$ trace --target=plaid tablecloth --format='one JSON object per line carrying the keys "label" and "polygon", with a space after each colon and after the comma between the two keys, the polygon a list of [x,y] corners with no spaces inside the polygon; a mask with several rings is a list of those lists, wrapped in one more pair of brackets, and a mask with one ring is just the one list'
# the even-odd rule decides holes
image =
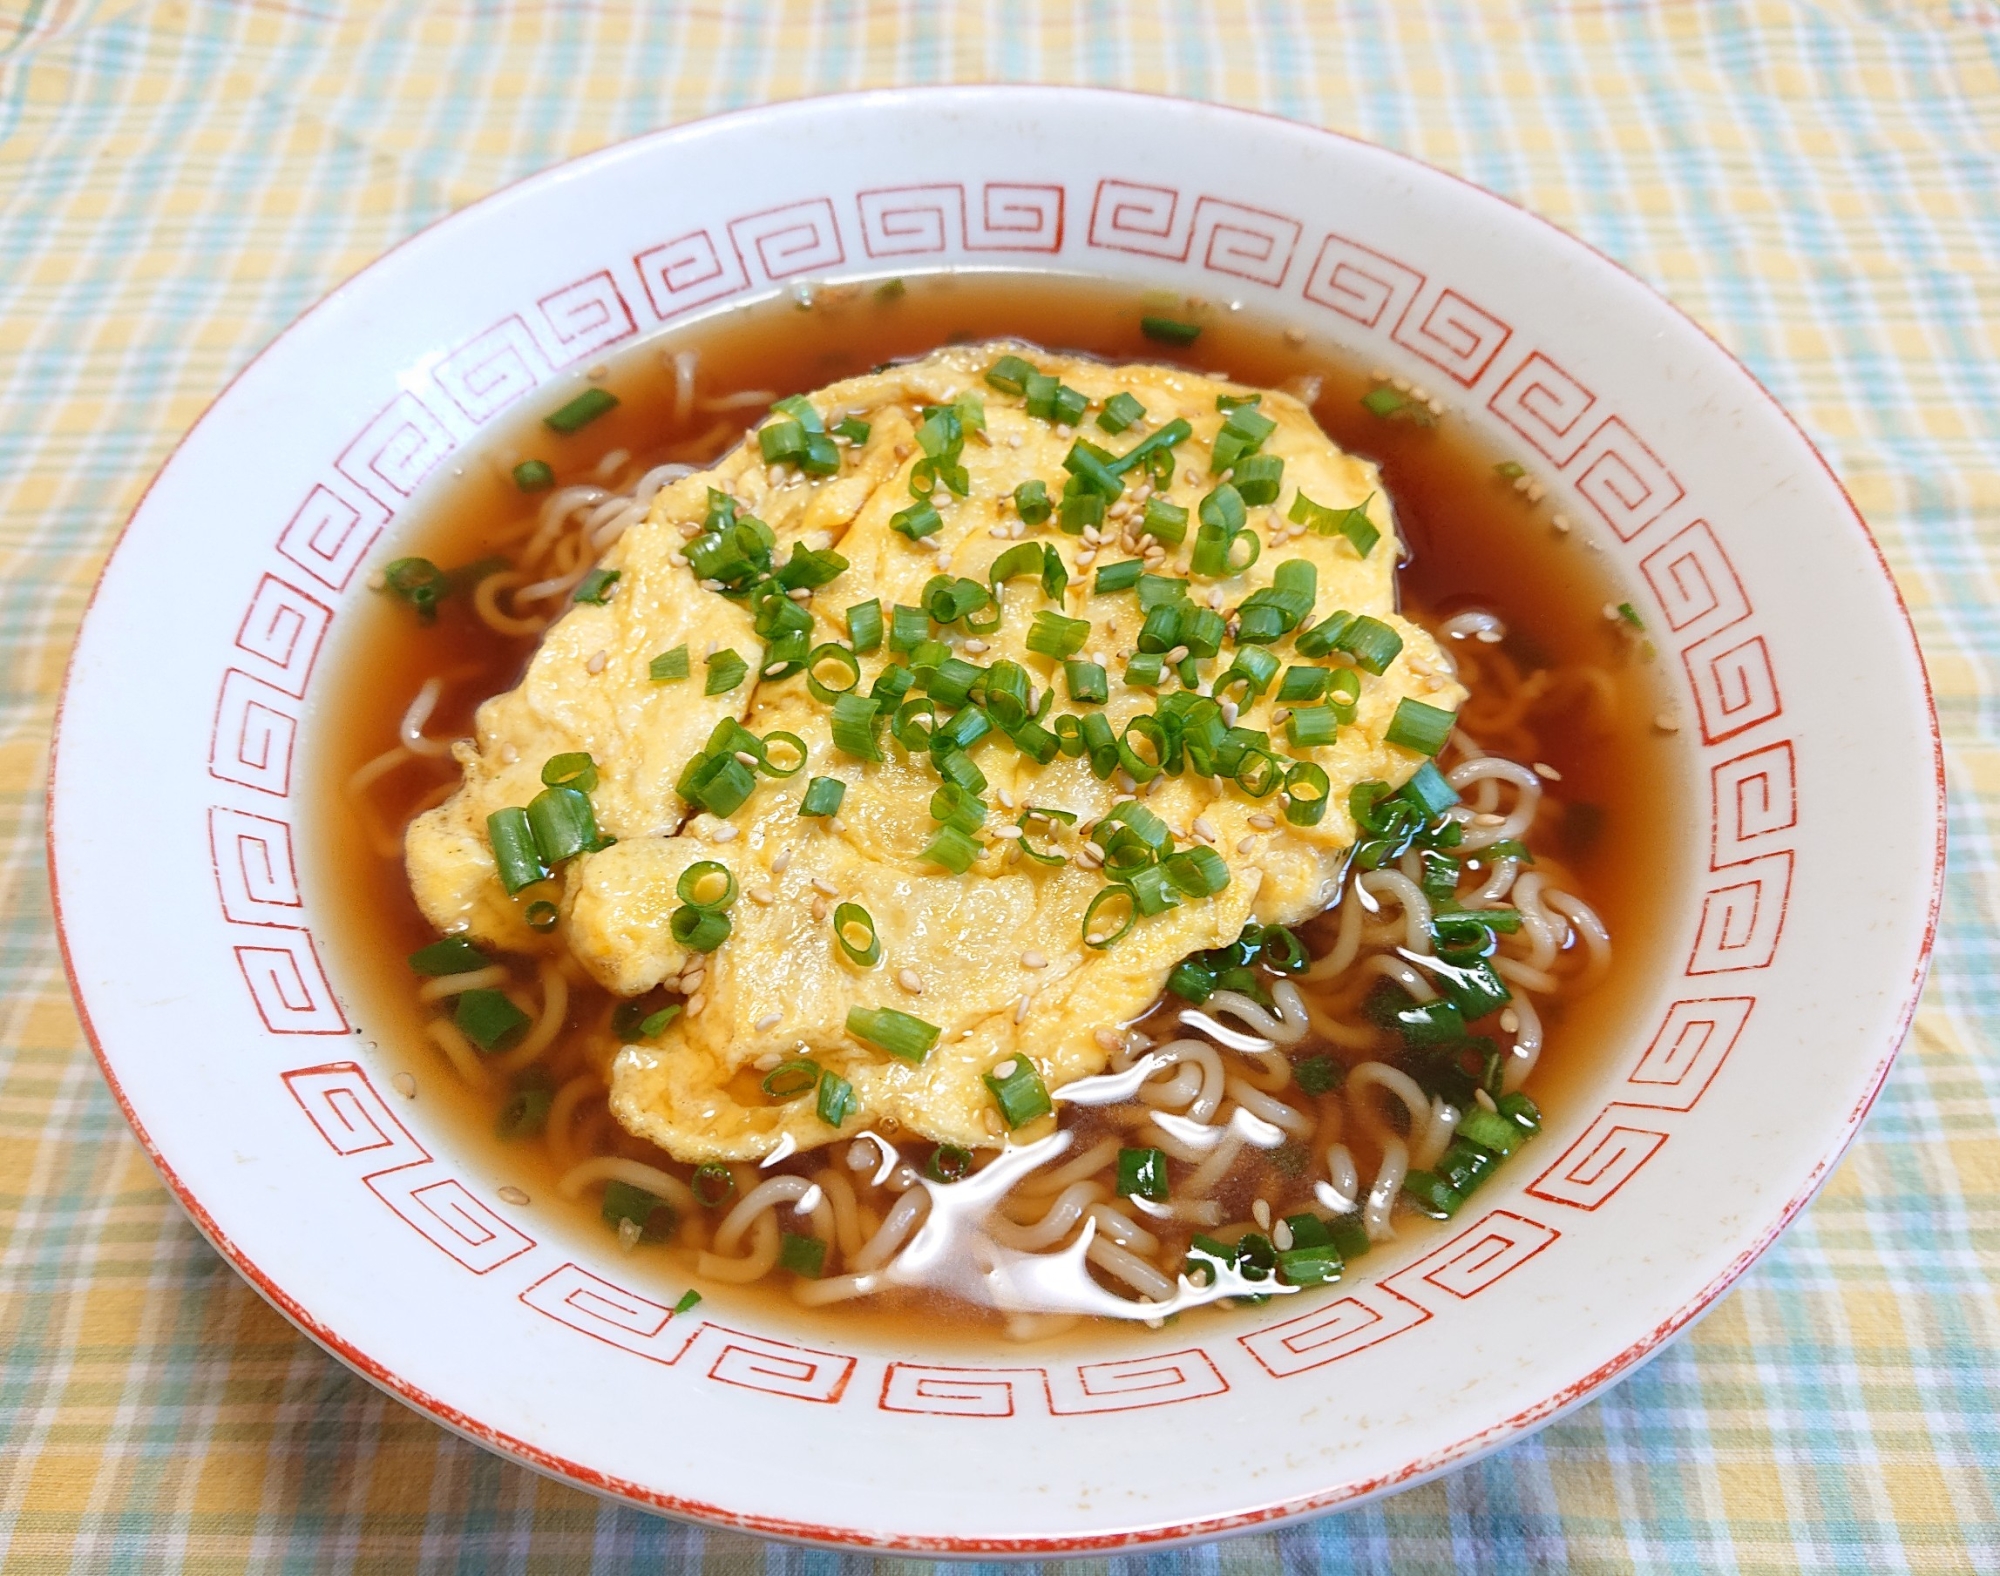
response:
{"label": "plaid tablecloth", "polygon": [[616,1509],[481,1453],[386,1399],[295,1335],[195,1236],[128,1136],[83,1044],[55,954],[41,850],[46,743],[64,659],[93,576],[143,485],[216,389],[295,315],[404,235],[516,176],[643,130],[744,103],[881,84],[1008,79],[1114,84],[1259,107],[1403,148],[1536,208],[1658,284],[1747,361],[1817,440],[1867,515],[1916,615],[1951,747],[1953,869],[1935,971],[1913,1037],[1857,1147],[1807,1216],[1698,1329],[1597,1402],[1514,1448],[1422,1489],[1288,1531],[1146,1560],[1147,1567],[1434,1571],[2000,1571],[2000,1039],[1995,863],[2000,771],[2000,8],[1990,0],[1826,0],[1482,6],[1439,0],[997,0],[959,5],[830,0],[634,4],[277,0],[0,0],[0,1569],[832,1569],[823,1557]]}

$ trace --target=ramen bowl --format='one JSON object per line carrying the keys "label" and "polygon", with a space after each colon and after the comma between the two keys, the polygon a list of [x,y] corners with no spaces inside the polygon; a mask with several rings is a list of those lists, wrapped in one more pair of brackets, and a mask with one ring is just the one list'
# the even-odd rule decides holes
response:
{"label": "ramen bowl", "polygon": [[[624,144],[513,186],[408,241],[304,316],[220,395],[152,484],[108,564],[75,648],[51,779],[50,854],[62,941],[81,1016],[114,1094],[169,1188],[220,1253],[308,1336],[388,1392],[483,1446],[597,1492],[671,1514],[829,1545],[1027,1556],[1211,1536],[1326,1510],[1417,1482],[1544,1424],[1641,1362],[1715,1301],[1812,1197],[1864,1117],[1909,1024],[1927,959],[1943,867],[1939,744],[1921,663],[1894,585],[1862,522],[1811,445],[1746,371],[1663,299],[1581,244],[1496,197],[1391,153],[1312,129],[1206,106],[1091,91],[993,88],[863,94],[732,114]],[[343,640],[378,598],[368,584],[431,500],[511,418],[570,399],[602,365],[774,296],[804,304],[847,283],[991,268],[1053,272],[1285,324],[1288,337],[1372,367],[1523,467],[1523,492],[1626,593],[1655,668],[1665,793],[1657,831],[1679,874],[1648,897],[1648,963],[1523,1152],[1443,1226],[1357,1262],[1334,1287],[1103,1339],[1015,1345],[803,1320],[776,1303],[684,1302],[617,1242],[544,1212],[403,1073],[402,1049],[374,1038],[322,870],[309,767],[326,745]]]}

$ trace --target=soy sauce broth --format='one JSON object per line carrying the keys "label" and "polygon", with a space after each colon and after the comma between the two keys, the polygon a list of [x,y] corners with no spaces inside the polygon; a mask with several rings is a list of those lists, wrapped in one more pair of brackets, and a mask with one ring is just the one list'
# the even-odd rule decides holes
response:
{"label": "soy sauce broth", "polygon": [[[1362,406],[1374,369],[1338,346],[1218,302],[1175,302],[1168,310],[1203,322],[1200,340],[1184,349],[1147,340],[1138,319],[1165,304],[1101,282],[1048,274],[973,272],[817,290],[810,308],[787,296],[734,310],[635,347],[548,388],[435,479],[370,565],[419,554],[449,569],[501,553],[546,494],[522,495],[510,470],[530,456],[553,466],[558,486],[589,481],[603,457],[625,449],[624,484],[653,462],[712,460],[764,414],[762,405],[675,421],[674,352],[697,351],[703,397],[753,388],[790,395],[951,343],[1006,337],[1109,359],[1174,363],[1269,388],[1319,378],[1313,413],[1335,443],[1378,462],[1411,555],[1400,577],[1404,611],[1429,619],[1476,607],[1498,614],[1510,633],[1501,649],[1523,669],[1589,662],[1606,672],[1616,696],[1609,727],[1591,728],[1587,708],[1537,715],[1535,759],[1562,774],[1551,789],[1571,807],[1557,831],[1558,851],[1614,938],[1614,966],[1605,982],[1581,1000],[1542,1003],[1547,1042],[1528,1092],[1557,1118],[1629,1027],[1627,1008],[1651,974],[1688,860],[1666,833],[1685,770],[1653,721],[1664,703],[1648,646],[1605,614],[1626,597],[1581,528],[1563,534],[1495,466],[1533,457],[1487,450],[1449,413],[1434,425],[1377,417]],[[468,1182],[489,1196],[506,1184],[528,1193],[533,1233],[568,1232],[600,1260],[619,1255],[592,1192],[573,1205],[560,1199],[545,1146],[496,1138],[493,1098],[467,1090],[426,1038],[406,955],[435,938],[411,898],[396,840],[404,820],[448,795],[458,776],[449,758],[405,764],[373,786],[359,810],[343,789],[355,769],[393,746],[408,701],[432,675],[447,682],[425,731],[435,739],[469,735],[478,702],[517,683],[534,645],[488,630],[461,596],[446,598],[432,624],[384,594],[343,610],[340,643],[310,696],[310,824],[304,873],[316,910],[334,916],[318,936],[376,1082],[412,1124],[452,1127]],[[779,1276],[749,1287],[699,1287],[709,1307],[764,1306],[772,1316],[925,1347],[994,1348],[996,1321],[956,1303],[946,1319],[917,1292],[810,1313],[789,1301]],[[642,1246],[616,1268],[625,1282],[669,1303],[694,1281],[658,1249]],[[548,432],[539,417],[589,385],[616,393],[619,407],[568,437]],[[1349,1268],[1349,1278],[1375,1279],[1434,1236],[1430,1221],[1398,1215],[1398,1238]],[[1128,1348],[1146,1329],[1092,1320],[1067,1340]],[[591,986],[573,991],[567,1032],[602,1017],[605,996]],[[414,1102],[389,1093],[399,1073],[415,1079]],[[1539,1142],[1513,1168],[1546,1165]],[[1203,1310],[1187,1318],[1243,1320],[1244,1314]]]}

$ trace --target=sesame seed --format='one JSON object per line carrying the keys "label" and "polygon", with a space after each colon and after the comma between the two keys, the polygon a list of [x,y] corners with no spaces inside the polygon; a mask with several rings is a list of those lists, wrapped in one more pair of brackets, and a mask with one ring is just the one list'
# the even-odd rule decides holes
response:
{"label": "sesame seed", "polygon": [[754,1069],[763,1072],[769,1072],[782,1064],[783,1054],[776,1051],[769,1051],[758,1056],[752,1063]]}
{"label": "sesame seed", "polygon": [[1007,839],[1019,839],[1024,836],[1024,829],[1017,825],[1001,825],[989,829],[990,835],[996,838]]}
{"label": "sesame seed", "polygon": [[1248,824],[1260,830],[1273,830],[1276,824],[1275,818],[1268,814],[1258,813],[1248,817]]}
{"label": "sesame seed", "polygon": [[1058,424],[1055,430],[1058,436],[1065,439],[1072,438],[1075,433],[1075,428],[1066,424]]}
{"label": "sesame seed", "polygon": [[503,1201],[513,1205],[527,1205],[530,1201],[530,1196],[520,1188],[510,1185],[498,1188],[498,1195]]}
{"label": "sesame seed", "polygon": [[1236,846],[1236,851],[1240,854],[1247,854],[1254,848],[1256,840],[1254,836],[1245,836],[1239,840]]}
{"label": "sesame seed", "polygon": [[1184,645],[1177,645],[1165,654],[1164,662],[1168,665],[1177,665],[1189,656],[1189,648]]}
{"label": "sesame seed", "polygon": [[991,1076],[1003,1080],[1011,1076],[1017,1071],[1018,1059],[1010,1057],[993,1068]]}
{"label": "sesame seed", "polygon": [[821,878],[816,876],[811,878],[810,884],[814,890],[830,898],[836,898],[840,895],[839,888]]}
{"label": "sesame seed", "polygon": [[683,995],[693,995],[699,991],[705,979],[706,971],[700,959],[695,959],[679,979],[679,987]]}
{"label": "sesame seed", "polygon": [[669,553],[669,561],[677,567],[685,567],[689,561],[686,555],[677,549]]}
{"label": "sesame seed", "polygon": [[406,1098],[415,1099],[417,1092],[417,1084],[414,1076],[406,1071],[394,1075],[391,1081],[396,1090]]}
{"label": "sesame seed", "polygon": [[378,569],[371,572],[367,578],[366,583],[369,589],[379,591],[386,588],[387,582],[385,571]]}
{"label": "sesame seed", "polygon": [[1679,718],[1674,714],[1667,712],[1662,712],[1654,719],[1655,727],[1663,732],[1670,733],[1677,732],[1681,726]]}
{"label": "sesame seed", "polygon": [[988,649],[987,643],[975,638],[964,641],[962,649],[974,655],[984,654]]}
{"label": "sesame seed", "polygon": [[690,1018],[700,1016],[709,1001],[705,994],[698,992],[687,1000],[687,1013]]}
{"label": "sesame seed", "polygon": [[1508,1008],[1501,1013],[1500,1025],[1504,1032],[1510,1033],[1517,1033],[1520,1026],[1519,1014],[1514,1008]]}
{"label": "sesame seed", "polygon": [[1545,762],[1537,761],[1532,763],[1532,769],[1538,775],[1553,781],[1563,781],[1562,772]]}
{"label": "sesame seed", "polygon": [[1184,480],[1189,486],[1198,485],[1201,479],[1199,473],[1191,467],[1184,471]]}
{"label": "sesame seed", "polygon": [[746,766],[754,768],[759,765],[758,757],[748,751],[736,751],[735,758]]}
{"label": "sesame seed", "polygon": [[1211,843],[1217,840],[1217,829],[1203,816],[1197,816],[1192,824],[1192,829],[1196,835]]}
{"label": "sesame seed", "polygon": [[811,587],[798,587],[791,590],[787,595],[793,600],[803,603],[809,601],[814,593]]}
{"label": "sesame seed", "polygon": [[1475,825],[1486,826],[1496,826],[1504,824],[1505,817],[1487,811],[1473,815],[1472,820]]}
{"label": "sesame seed", "polygon": [[1017,801],[1009,790],[1003,787],[997,790],[997,796],[1004,807],[1010,810],[1016,808]]}
{"label": "sesame seed", "polygon": [[1545,488],[1540,482],[1531,482],[1526,491],[1526,496],[1531,503],[1536,503],[1541,501],[1545,495]]}
{"label": "sesame seed", "polygon": [[586,661],[585,666],[588,673],[594,676],[603,672],[608,659],[608,653],[601,649],[592,654]]}
{"label": "sesame seed", "polygon": [[838,816],[828,817],[827,826],[830,833],[837,836],[844,834],[846,827],[844,819]]}
{"label": "sesame seed", "polygon": [[776,895],[774,890],[767,885],[750,888],[749,895],[754,901],[763,906],[768,906],[775,902]]}
{"label": "sesame seed", "polygon": [[1551,516],[1551,526],[1560,534],[1567,534],[1571,528],[1571,522],[1565,514],[1556,513]]}
{"label": "sesame seed", "polygon": [[636,1220],[626,1216],[619,1219],[617,1233],[621,1249],[627,1252],[635,1250],[641,1239],[641,1226]]}
{"label": "sesame seed", "polygon": [[1474,1095],[1481,1108],[1489,1112],[1497,1113],[1497,1105],[1492,1096],[1483,1088],[1475,1088]]}
{"label": "sesame seed", "polygon": [[1433,417],[1440,417],[1446,412],[1442,400],[1433,397],[1428,403],[1428,408]]}
{"label": "sesame seed", "polygon": [[1033,999],[1031,995],[1023,994],[1017,1001],[1014,1011],[1014,1023],[1019,1024],[1025,1022],[1030,1010]]}
{"label": "sesame seed", "polygon": [[755,1031],[760,1033],[767,1032],[778,1025],[782,1020],[783,1015],[779,1012],[772,1012],[766,1014],[755,1021],[753,1027]]}
{"label": "sesame seed", "polygon": [[783,673],[786,665],[783,660],[766,666],[762,671],[762,675],[766,677],[778,677]]}
{"label": "sesame seed", "polygon": [[771,868],[774,874],[783,874],[788,868],[792,859],[792,850],[788,848],[779,852],[773,859]]}
{"label": "sesame seed", "polygon": [[1260,1228],[1269,1231],[1272,1223],[1270,1206],[1266,1200],[1259,1198],[1253,1201],[1252,1210],[1252,1216]]}
{"label": "sesame seed", "polygon": [[1028,949],[1021,954],[1020,961],[1022,967],[1034,970],[1039,970],[1047,967],[1049,961],[1046,955],[1035,949]]}
{"label": "sesame seed", "polygon": [[1123,1037],[1115,1031],[1107,1028],[1100,1028],[1095,1031],[1095,1038],[1098,1045],[1108,1052],[1114,1053],[1123,1048]]}
{"label": "sesame seed", "polygon": [[1288,1221],[1279,1220],[1271,1229],[1272,1246],[1279,1251],[1285,1251],[1291,1248],[1294,1242],[1294,1233]]}
{"label": "sesame seed", "polygon": [[989,1133],[997,1135],[1002,1131],[1002,1123],[999,1113],[995,1109],[988,1108],[983,1115],[983,1124]]}
{"label": "sesame seed", "polygon": [[708,841],[715,843],[727,842],[735,839],[738,834],[738,829],[735,825],[726,823],[713,828],[707,835]]}
{"label": "sesame seed", "polygon": [[1617,605],[1608,602],[1602,606],[1601,615],[1607,622],[1616,623],[1622,621],[1622,615]]}
{"label": "sesame seed", "polygon": [[913,969],[904,968],[898,972],[896,977],[899,987],[909,994],[920,996],[923,992],[923,982]]}
{"label": "sesame seed", "polygon": [[1238,704],[1230,700],[1224,700],[1220,704],[1223,720],[1226,728],[1235,726],[1239,715]]}
{"label": "sesame seed", "polygon": [[812,899],[811,912],[815,920],[824,922],[830,911],[826,898],[817,895]]}
{"label": "sesame seed", "polygon": [[587,377],[593,381],[602,379],[608,374],[608,369],[603,363],[593,365],[587,371]]}

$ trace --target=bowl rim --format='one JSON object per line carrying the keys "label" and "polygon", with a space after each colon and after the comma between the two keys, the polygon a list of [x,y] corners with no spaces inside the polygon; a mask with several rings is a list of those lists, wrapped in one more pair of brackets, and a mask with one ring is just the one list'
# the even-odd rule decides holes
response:
{"label": "bowl rim", "polygon": [[[1934,686],[1907,602],[1878,541],[1832,466],[1790,411],[1728,346],[1657,287],[1594,245],[1508,196],[1396,148],[1266,110],[1118,87],[985,82],[904,86],[805,95],[722,110],[632,135],[513,178],[401,238],[315,301],[219,386],[160,461],[111,541],[78,620],[52,719],[44,807],[44,853],[58,951],[81,1028],[119,1111],[171,1195],[204,1238],[258,1294],[315,1344],[383,1391],[467,1440],[557,1480],[636,1508],[787,1541],[886,1552],[1025,1559],[1213,1539],[1347,1507],[1427,1481],[1558,1419],[1636,1368],[1706,1313],[1775,1242],[1813,1199],[1857,1136],[1907,1039],[1932,962],[1946,876],[1947,780]],[[122,1087],[93,1022],[72,955],[58,871],[57,764],[81,635],[127,534],[182,449],[236,385],[382,264],[429,235],[534,183],[562,179],[646,145],[726,122],[818,108],[1028,98],[1166,104],[1189,116],[1266,121],[1306,138],[1325,137],[1384,155],[1506,206],[1612,269],[1701,336],[1787,426],[1821,469],[1873,557],[1915,658],[1932,752],[1935,841],[1920,943],[1905,995],[1866,1086],[1798,1191],[1780,1207],[1771,1223],[1697,1294],[1596,1369],[1485,1429],[1386,1474],[1229,1513],[1097,1533],[999,1538],[882,1534],[748,1513],[675,1495],[569,1460],[478,1419],[425,1391],[347,1340],[291,1296],[229,1237],[158,1149]]]}

